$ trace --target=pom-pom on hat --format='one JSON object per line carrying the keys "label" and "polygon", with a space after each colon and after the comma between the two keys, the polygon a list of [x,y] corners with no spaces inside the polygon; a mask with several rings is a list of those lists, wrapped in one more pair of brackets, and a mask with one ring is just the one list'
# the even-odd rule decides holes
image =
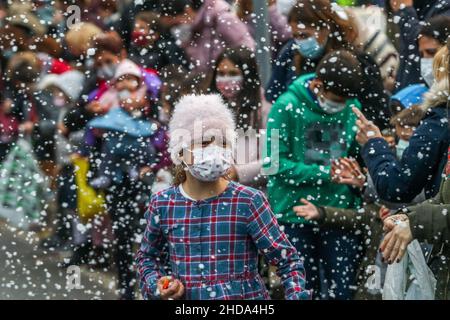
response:
{"label": "pom-pom on hat", "polygon": [[218,94],[209,94],[207,95],[189,95],[183,96],[175,106],[174,111],[169,126],[169,134],[170,136],[169,149],[173,163],[177,165],[181,164],[180,153],[184,148],[190,148],[192,144],[201,144],[212,139],[226,143],[234,152],[234,148],[236,137],[236,126],[233,114]]}

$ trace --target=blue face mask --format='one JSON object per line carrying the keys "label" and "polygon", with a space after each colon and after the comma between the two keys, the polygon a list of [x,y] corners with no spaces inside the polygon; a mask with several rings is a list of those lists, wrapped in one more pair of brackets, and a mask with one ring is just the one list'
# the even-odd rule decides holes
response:
{"label": "blue face mask", "polygon": [[295,41],[297,48],[297,49],[302,56],[309,59],[316,59],[322,56],[324,52],[324,46],[320,45],[317,40],[314,36],[301,40],[297,39]]}

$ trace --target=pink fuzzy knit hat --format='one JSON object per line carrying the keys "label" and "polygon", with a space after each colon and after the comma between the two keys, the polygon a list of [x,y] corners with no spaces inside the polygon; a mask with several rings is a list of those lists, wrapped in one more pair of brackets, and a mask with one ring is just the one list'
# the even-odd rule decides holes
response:
{"label": "pink fuzzy knit hat", "polygon": [[214,137],[215,141],[223,141],[234,150],[236,135],[236,127],[234,117],[231,111],[226,105],[220,96],[216,94],[209,94],[207,95],[187,95],[182,97],[175,107],[169,126],[169,134],[170,136],[169,149],[173,163],[177,165],[181,164],[180,153],[184,148],[190,148],[191,144],[200,144],[204,141],[209,141]]}

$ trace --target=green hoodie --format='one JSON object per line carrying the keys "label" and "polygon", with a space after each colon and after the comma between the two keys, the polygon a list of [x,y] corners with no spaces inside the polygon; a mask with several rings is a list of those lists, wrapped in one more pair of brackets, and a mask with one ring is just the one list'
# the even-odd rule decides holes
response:
{"label": "green hoodie", "polygon": [[[309,89],[309,82],[314,78],[316,74],[307,74],[296,79],[285,94],[280,96],[270,111],[267,128],[267,157],[263,167],[268,175],[268,197],[274,211],[278,216],[279,221],[286,223],[305,223],[304,219],[296,216],[293,211],[293,207],[300,204],[300,199],[304,198],[319,206],[330,206],[340,208],[356,208],[359,203],[359,199],[348,186],[332,183],[330,175],[330,159],[348,156],[356,156],[359,148],[355,139],[356,131],[355,121],[356,117],[351,109],[351,104],[360,109],[359,101],[352,99],[347,101],[347,107],[342,111],[336,114],[326,114],[319,106],[314,95]],[[273,129],[279,129],[279,150],[277,159],[274,135]],[[271,148],[272,139],[274,143],[274,152]]]}

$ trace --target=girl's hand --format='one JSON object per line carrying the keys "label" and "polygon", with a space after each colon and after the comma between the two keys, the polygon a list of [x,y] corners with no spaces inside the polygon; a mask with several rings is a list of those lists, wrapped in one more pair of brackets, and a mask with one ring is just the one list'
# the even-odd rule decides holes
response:
{"label": "girl's hand", "polygon": [[302,198],[301,201],[304,205],[302,206],[294,206],[294,208],[293,209],[297,216],[305,218],[307,220],[315,220],[319,219],[320,215],[320,214],[317,207],[305,199]]}
{"label": "girl's hand", "polygon": [[[161,299],[164,300],[175,300],[180,299],[183,297],[184,293],[184,287],[182,283],[177,279],[174,279],[166,277],[163,277],[158,280],[157,287],[160,293]],[[169,281],[169,283],[166,282]]]}
{"label": "girl's hand", "polygon": [[359,109],[358,109],[354,107],[352,109],[353,111],[356,115],[358,119],[356,122],[357,127],[358,126],[359,130],[356,136],[356,139],[358,143],[362,146],[366,144],[370,139],[377,138],[382,138],[382,135],[380,130],[373,122],[368,120]]}
{"label": "girl's hand", "polygon": [[408,217],[402,214],[389,217],[384,220],[384,230],[392,230],[387,234],[386,234],[380,246],[384,260],[391,265],[395,260],[398,264],[405,253],[409,244],[413,239]]}
{"label": "girl's hand", "polygon": [[345,158],[341,158],[331,162],[331,178],[333,182],[340,184],[344,184],[353,186],[362,189],[366,181],[366,177],[363,173],[360,166],[355,159]]}

